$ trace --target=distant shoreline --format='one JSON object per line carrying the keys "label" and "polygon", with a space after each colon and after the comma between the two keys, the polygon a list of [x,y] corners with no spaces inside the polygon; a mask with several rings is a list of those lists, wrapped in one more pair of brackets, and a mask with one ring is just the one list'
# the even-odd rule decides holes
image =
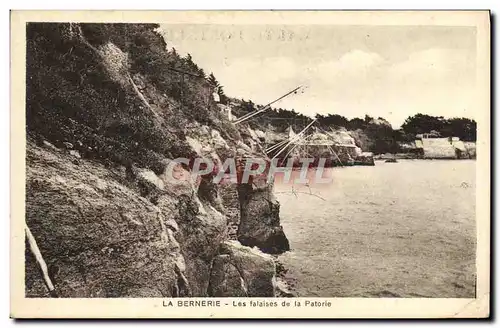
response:
{"label": "distant shoreline", "polygon": [[389,159],[406,160],[452,160],[450,161],[459,160],[475,160],[476,158],[477,157],[466,158],[462,158],[440,157],[425,157],[409,156],[405,154],[386,154],[382,155],[374,155],[373,159],[375,160],[373,161],[384,161]]}
{"label": "distant shoreline", "polygon": [[[448,160],[453,161],[460,160],[476,160],[476,158],[419,158],[401,157],[396,157],[397,160]],[[374,158],[375,161],[384,161],[390,158]]]}

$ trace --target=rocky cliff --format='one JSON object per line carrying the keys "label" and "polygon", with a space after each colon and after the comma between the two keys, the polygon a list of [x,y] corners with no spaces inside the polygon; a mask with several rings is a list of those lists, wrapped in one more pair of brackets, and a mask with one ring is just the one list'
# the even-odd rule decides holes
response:
{"label": "rocky cliff", "polygon": [[[165,41],[156,31],[155,24],[36,24],[27,25],[27,86],[26,221],[28,238],[26,244],[26,296],[31,297],[145,297],[224,296],[276,296],[276,267],[273,259],[261,251],[277,253],[290,249],[279,222],[279,206],[276,201],[261,202],[260,193],[272,198],[272,185],[264,184],[256,192],[251,185],[238,185],[238,241],[229,241],[228,226],[228,200],[220,197],[219,187],[209,174],[198,180],[176,180],[167,169],[174,158],[208,157],[219,163],[229,157],[264,157],[257,140],[250,140],[244,125],[238,129],[224,117],[210,96],[210,87],[197,66],[167,50]],[[190,175],[190,166],[177,164],[175,168],[177,175]],[[187,70],[192,75],[180,77],[178,69]]]}

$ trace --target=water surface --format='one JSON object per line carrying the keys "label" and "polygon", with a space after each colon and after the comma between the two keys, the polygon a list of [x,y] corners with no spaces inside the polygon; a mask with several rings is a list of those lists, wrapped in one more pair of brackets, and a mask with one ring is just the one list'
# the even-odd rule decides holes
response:
{"label": "water surface", "polygon": [[276,194],[281,204],[281,221],[293,249],[278,258],[289,269],[288,278],[296,280],[295,287],[299,296],[320,297],[474,297],[475,283],[475,250],[476,240],[475,217],[475,161],[469,160],[444,161],[434,160],[400,160],[399,163],[376,162],[374,167],[351,167],[330,169],[334,182],[324,185],[293,185],[298,193],[292,194],[290,184],[276,184]]}

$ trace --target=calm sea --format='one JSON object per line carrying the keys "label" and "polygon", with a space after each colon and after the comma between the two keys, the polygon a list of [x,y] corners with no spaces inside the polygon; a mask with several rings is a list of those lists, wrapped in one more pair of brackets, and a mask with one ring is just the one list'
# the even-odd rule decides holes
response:
{"label": "calm sea", "polygon": [[475,283],[475,255],[476,239],[475,216],[475,160],[446,161],[434,160],[401,160],[397,163],[376,162],[374,167],[351,167],[330,169],[334,182],[326,185],[294,185],[294,193],[290,184],[276,184],[276,195],[281,204],[281,221],[293,249],[278,258],[288,269],[287,278],[293,284],[299,296],[308,297],[474,297]]}

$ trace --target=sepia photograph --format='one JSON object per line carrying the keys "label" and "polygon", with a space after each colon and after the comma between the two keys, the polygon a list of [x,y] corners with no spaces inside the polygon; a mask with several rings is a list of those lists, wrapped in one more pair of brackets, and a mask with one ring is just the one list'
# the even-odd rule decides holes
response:
{"label": "sepia photograph", "polygon": [[[458,302],[456,308],[440,315],[488,316],[489,310],[489,17],[488,11],[448,12],[214,12],[158,12],[125,21],[102,12],[96,21],[82,11],[66,15],[34,12],[12,12],[13,42],[12,55],[19,73],[13,80],[13,117],[13,142],[19,145],[12,165],[18,203],[12,217],[12,244],[18,291],[12,300],[52,306],[50,317],[73,317],[56,304],[71,307],[68,298],[95,304],[97,316],[107,316],[105,300],[156,300],[155,310],[180,311],[189,318],[202,308],[207,311],[287,311],[289,317],[309,308],[316,312],[306,316],[321,317],[355,299],[361,302],[429,302],[430,318],[439,314],[439,301]],[[33,306],[20,310],[21,316],[46,316]],[[135,316],[125,307],[117,312],[126,317]],[[403,318],[415,312],[401,312]]]}

